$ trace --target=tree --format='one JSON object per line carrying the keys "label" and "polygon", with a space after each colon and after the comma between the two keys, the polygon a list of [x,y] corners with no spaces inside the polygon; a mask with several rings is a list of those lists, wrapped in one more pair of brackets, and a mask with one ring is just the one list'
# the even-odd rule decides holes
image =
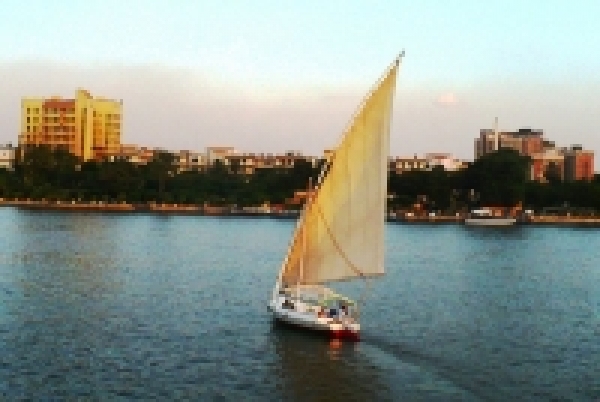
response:
{"label": "tree", "polygon": [[546,168],[544,175],[544,176],[548,183],[555,184],[562,182],[562,173],[560,165],[553,161],[551,161]]}
{"label": "tree", "polygon": [[78,158],[64,149],[53,149],[48,146],[42,145],[25,149],[21,157],[16,159],[15,164],[15,171],[22,177],[24,190],[26,194],[31,194],[36,198],[44,198],[58,188],[67,189],[75,186],[75,168],[79,162]]}
{"label": "tree", "polygon": [[530,165],[531,161],[529,157],[522,156],[516,151],[509,149],[501,149],[499,151],[485,155],[478,159],[470,165],[465,170],[461,179],[462,185],[464,190],[473,189],[480,195],[481,203],[497,205],[512,206],[523,199],[526,184],[529,180]]}
{"label": "tree", "polygon": [[166,151],[158,151],[147,165],[145,171],[147,175],[146,178],[149,182],[154,182],[157,184],[156,191],[157,200],[162,201],[165,196],[166,181],[176,173],[175,159],[175,155]]}
{"label": "tree", "polygon": [[239,158],[234,158],[230,159],[230,171],[234,174],[239,174],[241,171],[241,162]]}

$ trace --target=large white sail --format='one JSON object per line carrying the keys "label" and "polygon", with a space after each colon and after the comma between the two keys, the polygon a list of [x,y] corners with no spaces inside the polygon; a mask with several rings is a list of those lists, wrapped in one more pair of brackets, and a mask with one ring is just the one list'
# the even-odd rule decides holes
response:
{"label": "large white sail", "polygon": [[281,271],[281,280],[285,285],[302,284],[316,284],[384,274],[384,230],[387,190],[390,120],[397,74],[400,58],[398,58],[375,88],[365,99],[346,130],[341,142],[331,158],[329,168],[306,205]]}

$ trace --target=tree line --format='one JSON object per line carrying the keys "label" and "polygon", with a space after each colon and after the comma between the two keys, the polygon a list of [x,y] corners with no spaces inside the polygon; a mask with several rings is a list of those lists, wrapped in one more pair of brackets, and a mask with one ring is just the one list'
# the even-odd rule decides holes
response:
{"label": "tree line", "polygon": [[[324,161],[314,166],[309,161],[297,160],[292,168],[271,168],[257,169],[253,175],[245,175],[218,161],[201,171],[186,171],[178,173],[174,154],[158,151],[152,160],[143,166],[121,160],[81,162],[78,158],[64,150],[39,146],[28,149],[17,157],[12,170],[0,170],[0,197],[6,198],[144,203],[151,201],[165,203],[253,206],[268,202],[272,204],[283,204],[293,196],[295,191],[306,189],[309,178],[316,180]],[[522,202],[523,207],[538,210],[547,207],[600,210],[600,178],[598,174],[593,181],[563,182],[557,172],[547,171],[548,183],[541,183],[529,180],[531,160],[512,150],[503,150],[483,156],[461,171],[445,171],[441,166],[425,171],[408,171],[401,174],[390,173],[388,206],[392,209],[407,209],[418,203],[425,209],[451,213],[485,205],[510,207]]]}

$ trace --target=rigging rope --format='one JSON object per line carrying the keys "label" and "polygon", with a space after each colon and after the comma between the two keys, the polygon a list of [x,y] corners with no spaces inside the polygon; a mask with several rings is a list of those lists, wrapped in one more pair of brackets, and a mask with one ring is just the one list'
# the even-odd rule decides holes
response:
{"label": "rigging rope", "polygon": [[322,220],[326,230],[335,248],[341,256],[345,263],[357,274],[362,278],[367,278],[358,267],[351,261],[347,255],[342,249],[335,237],[331,229],[326,220],[318,202],[318,201],[312,203],[312,205],[315,205],[319,214],[319,215]]}

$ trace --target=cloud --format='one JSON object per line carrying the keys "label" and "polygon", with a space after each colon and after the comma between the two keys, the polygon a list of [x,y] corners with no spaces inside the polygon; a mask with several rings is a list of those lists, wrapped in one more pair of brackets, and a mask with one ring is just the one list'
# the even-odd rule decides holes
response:
{"label": "cloud", "polygon": [[439,95],[435,102],[437,105],[444,106],[454,106],[458,104],[459,102],[455,94],[453,93],[446,93]]}

